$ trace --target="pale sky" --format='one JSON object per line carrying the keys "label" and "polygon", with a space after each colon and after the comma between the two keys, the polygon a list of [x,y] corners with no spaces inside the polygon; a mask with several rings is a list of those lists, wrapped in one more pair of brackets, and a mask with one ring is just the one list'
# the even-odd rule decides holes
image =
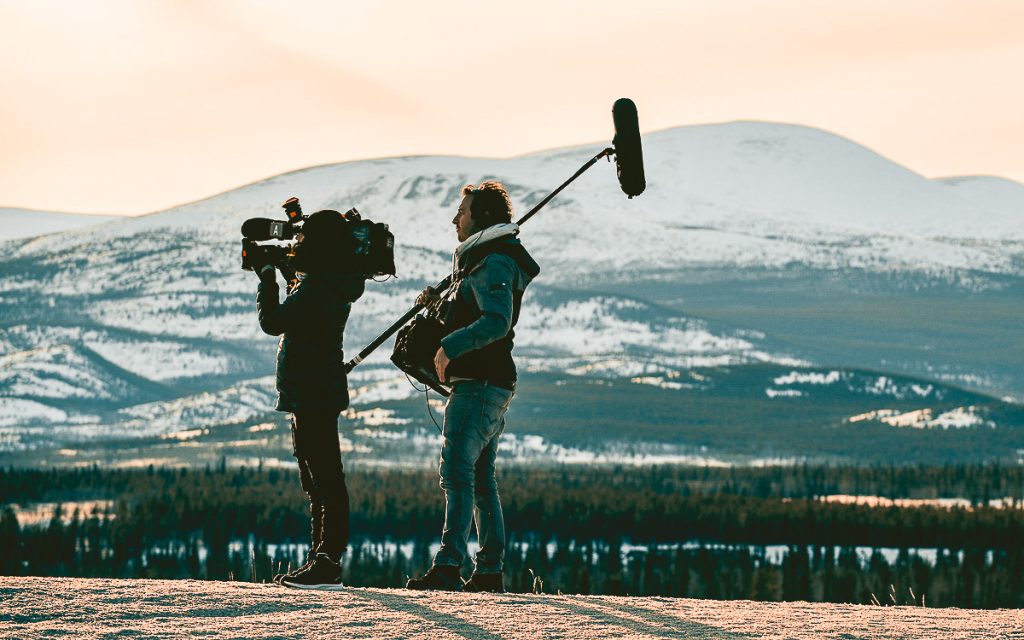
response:
{"label": "pale sky", "polygon": [[992,174],[1024,182],[1024,0],[630,0],[476,2],[337,0],[0,0],[0,205],[75,212],[142,214],[207,196],[286,171],[319,164],[393,155],[438,154],[505,157],[553,147],[610,140],[612,101],[625,95],[637,102],[642,131],[741,119],[777,121],[813,126],[846,136],[927,177]]}

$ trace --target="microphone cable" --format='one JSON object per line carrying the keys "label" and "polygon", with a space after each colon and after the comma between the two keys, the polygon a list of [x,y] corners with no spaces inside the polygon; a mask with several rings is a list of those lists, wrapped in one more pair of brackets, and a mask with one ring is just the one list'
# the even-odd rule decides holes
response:
{"label": "microphone cable", "polygon": [[439,433],[443,435],[443,431],[441,425],[439,425],[433,415],[433,412],[429,403],[429,386],[425,385],[421,389],[417,386],[406,372],[405,376],[412,387],[418,392],[423,392],[424,394],[425,405],[427,410],[428,415]]}

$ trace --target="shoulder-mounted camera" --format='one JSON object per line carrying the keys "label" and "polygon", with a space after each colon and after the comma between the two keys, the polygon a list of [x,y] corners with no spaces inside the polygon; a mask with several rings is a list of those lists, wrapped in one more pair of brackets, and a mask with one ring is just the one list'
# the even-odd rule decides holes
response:
{"label": "shoulder-mounted camera", "polygon": [[[331,249],[344,253],[334,256],[341,272],[360,274],[367,278],[395,275],[394,252],[394,237],[386,224],[363,219],[354,207],[342,214],[330,212],[333,216],[340,216],[340,222],[332,227],[335,242]],[[286,243],[302,233],[306,222],[312,217],[303,214],[298,198],[292,196],[283,205],[287,220],[260,218],[247,219],[242,225],[242,269],[256,271],[269,264],[284,271],[296,271],[291,259],[295,256],[296,242]]]}

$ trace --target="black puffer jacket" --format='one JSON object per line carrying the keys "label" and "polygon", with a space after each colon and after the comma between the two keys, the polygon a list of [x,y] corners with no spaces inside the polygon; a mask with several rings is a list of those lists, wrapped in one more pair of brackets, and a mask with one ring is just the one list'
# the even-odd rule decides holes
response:
{"label": "black puffer jacket", "polygon": [[334,275],[310,274],[302,277],[283,302],[279,304],[279,286],[274,278],[261,279],[257,294],[257,305],[260,327],[267,334],[281,336],[277,354],[276,385],[279,394],[276,409],[283,412],[344,410],[349,402],[343,352],[343,334],[352,303],[362,295],[366,283],[361,275]]}

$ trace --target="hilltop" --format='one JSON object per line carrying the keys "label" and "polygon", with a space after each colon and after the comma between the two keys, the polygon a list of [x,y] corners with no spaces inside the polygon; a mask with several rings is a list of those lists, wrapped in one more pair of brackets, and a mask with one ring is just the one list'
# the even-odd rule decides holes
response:
{"label": "hilltop", "polygon": [[743,638],[829,639],[874,638],[1008,639],[1021,637],[1020,612],[824,604],[677,599],[515,594],[500,595],[433,593],[354,588],[328,593],[295,591],[271,585],[230,582],[72,579],[8,577],[0,591],[0,634],[4,637],[38,637],[57,634],[79,638],[134,636],[177,638],[259,638],[396,638],[496,640],[502,638],[564,638],[572,640],[626,638],[738,639]]}

